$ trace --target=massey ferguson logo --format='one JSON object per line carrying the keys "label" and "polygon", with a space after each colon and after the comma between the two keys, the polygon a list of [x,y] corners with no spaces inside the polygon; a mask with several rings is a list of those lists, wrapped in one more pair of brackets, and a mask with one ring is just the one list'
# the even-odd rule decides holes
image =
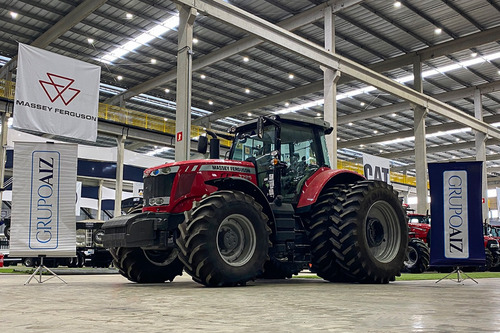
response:
{"label": "massey ferguson logo", "polygon": [[46,73],[50,81],[46,81],[38,80],[51,102],[53,102],[60,98],[66,106],[72,102],[73,100],[81,91],[77,89],[71,87],[75,80],[73,79],[50,73]]}

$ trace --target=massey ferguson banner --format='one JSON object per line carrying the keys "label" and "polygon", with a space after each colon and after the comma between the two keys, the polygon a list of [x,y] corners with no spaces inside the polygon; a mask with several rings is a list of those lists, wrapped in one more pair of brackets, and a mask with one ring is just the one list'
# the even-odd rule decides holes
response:
{"label": "massey ferguson banner", "polygon": [[76,239],[75,197],[76,185],[77,155],[77,144],[54,144],[48,143],[14,142],[14,158],[13,193],[11,223],[10,256],[31,256],[46,255],[52,257],[66,257],[75,255]]}
{"label": "massey ferguson banner", "polygon": [[100,67],[20,43],[19,46],[17,76],[13,120],[13,127],[90,141],[95,141],[97,136],[98,106],[98,99],[100,75]]}
{"label": "massey ferguson banner", "polygon": [[454,162],[452,163],[432,163],[428,165],[429,172],[431,203],[431,265],[440,266],[480,266],[485,264],[485,253],[483,237],[482,212],[482,162]]}

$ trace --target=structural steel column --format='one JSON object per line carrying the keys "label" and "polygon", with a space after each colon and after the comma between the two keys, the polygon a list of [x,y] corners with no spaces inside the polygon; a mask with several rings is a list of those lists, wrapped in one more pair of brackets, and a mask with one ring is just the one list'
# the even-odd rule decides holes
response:
{"label": "structural steel column", "polygon": [[178,161],[188,160],[190,149],[191,106],[192,70],[192,50],[193,26],[196,16],[196,10],[188,6],[178,5],[179,15],[178,40],[177,67],[176,116],[176,131],[175,154],[175,160]]}
{"label": "structural steel column", "polygon": [[[425,117],[428,111],[427,109],[421,106],[414,106],[414,113],[415,159],[416,176],[417,206],[417,214],[426,214],[428,209],[427,198],[427,186],[428,180],[426,154],[426,142]],[[422,75],[422,67],[420,57],[416,57],[413,65],[414,81],[414,89],[421,93],[423,92]]]}
{"label": "structural steel column", "polygon": [[101,179],[99,180],[98,195],[98,199],[97,216],[97,220],[101,220],[102,214],[102,194],[103,180]]}
{"label": "structural steel column", "polygon": [[114,217],[117,217],[121,215],[121,207],[123,184],[123,179],[124,149],[124,145],[126,137],[127,136],[123,135],[116,138],[117,142],[117,150],[116,173],[115,197],[114,213]]}
{"label": "structural steel column", "polygon": [[[3,188],[4,184],[5,171],[6,155],[7,142],[8,120],[9,116],[6,109],[1,115],[1,136],[0,140],[1,144],[0,161],[0,188]],[[0,191],[0,213],[3,205],[3,191]]]}
{"label": "structural steel column", "polygon": [[[329,156],[330,165],[333,169],[337,168],[337,108],[336,100],[337,84],[341,72],[322,66],[321,67],[324,73],[324,118],[333,128],[332,132],[326,139],[327,148]],[[325,8],[324,19],[325,49],[335,54],[335,20],[332,7]]]}
{"label": "structural steel column", "polygon": [[[487,135],[484,133],[475,130],[475,139],[476,157],[476,161],[483,161],[482,176],[482,197],[484,201],[482,204],[482,221],[484,222],[488,220],[488,199],[487,190],[488,188],[487,183],[486,160],[486,143]],[[474,93],[474,114],[476,118],[482,121],[483,120],[482,103],[482,95],[480,89],[476,89]]]}

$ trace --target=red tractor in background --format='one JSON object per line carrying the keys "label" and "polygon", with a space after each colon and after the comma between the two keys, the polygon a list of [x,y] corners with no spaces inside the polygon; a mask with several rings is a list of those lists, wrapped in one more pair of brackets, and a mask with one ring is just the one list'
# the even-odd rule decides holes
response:
{"label": "red tractor in background", "polygon": [[411,213],[407,213],[408,219],[409,235],[410,239],[408,244],[407,257],[405,261],[405,266],[404,271],[411,273],[422,273],[428,269],[430,261],[430,216],[426,215]]}
{"label": "red tractor in background", "polygon": [[[210,141],[210,159],[175,162],[148,169],[144,173],[144,206],[142,212],[114,218],[104,224],[104,244],[112,253],[115,265],[123,276],[134,282],[143,283],[171,281],[185,270],[195,281],[208,286],[228,286],[243,285],[256,278],[287,278],[310,266],[321,277],[329,281],[347,281],[367,283],[388,283],[396,278],[403,266],[408,240],[406,216],[396,193],[389,184],[377,181],[369,181],[359,174],[345,170],[334,170],[329,167],[325,136],[331,133],[332,128],[322,120],[291,115],[262,117],[231,128],[234,140],[225,160],[219,160],[218,139],[207,131],[213,137]],[[207,137],[200,137],[199,152],[206,152]]]}

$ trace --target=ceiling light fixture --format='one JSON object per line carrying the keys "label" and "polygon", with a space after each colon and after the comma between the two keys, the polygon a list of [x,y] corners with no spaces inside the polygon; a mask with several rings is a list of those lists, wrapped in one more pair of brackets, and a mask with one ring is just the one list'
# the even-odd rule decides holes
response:
{"label": "ceiling light fixture", "polygon": [[[291,104],[289,102],[285,102],[285,107],[287,107]],[[500,75],[500,70],[499,73]]]}
{"label": "ceiling light fixture", "polygon": [[169,93],[170,91],[171,90],[167,88],[163,90],[166,92],[164,93]]}
{"label": "ceiling light fixture", "polygon": [[156,64],[157,62],[157,60],[153,58],[153,59],[150,60],[152,64]]}
{"label": "ceiling light fixture", "polygon": [[251,114],[253,113],[249,112],[247,114],[249,117],[253,115]]}
{"label": "ceiling light fixture", "polygon": [[9,12],[10,16],[14,19],[16,19],[18,17],[18,13],[14,12],[10,11],[12,12]]}
{"label": "ceiling light fixture", "polygon": [[347,125],[352,126],[354,124],[351,122]]}
{"label": "ceiling light fixture", "polygon": [[206,77],[206,75],[205,74],[201,74],[200,77],[201,79],[205,79]]}
{"label": "ceiling light fixture", "polygon": [[250,89],[246,88],[245,91],[245,93],[249,94],[250,93]]}
{"label": "ceiling light fixture", "polygon": [[213,105],[214,104],[212,100],[209,100],[208,103],[209,105]]}
{"label": "ceiling light fixture", "polygon": [[119,75],[117,76],[117,80],[119,80],[119,81],[123,79],[123,76]]}
{"label": "ceiling light fixture", "polygon": [[244,62],[248,62],[249,61],[249,57],[245,56],[244,55],[243,60]]}
{"label": "ceiling light fixture", "polygon": [[475,58],[476,56],[477,58],[478,53],[476,52],[472,52],[471,55],[471,57]]}
{"label": "ceiling light fixture", "polygon": [[133,14],[129,13],[126,13],[126,18],[128,19],[132,19],[134,17]]}
{"label": "ceiling light fixture", "polygon": [[294,78],[294,74],[290,73],[288,76],[289,79],[293,79]]}
{"label": "ceiling light fixture", "polygon": [[437,36],[438,35],[442,33],[442,29],[440,28],[435,28],[434,32]]}
{"label": "ceiling light fixture", "polygon": [[196,38],[193,38],[192,41],[193,44],[196,44],[200,41]]}
{"label": "ceiling light fixture", "polygon": [[87,39],[87,40],[89,44],[93,44],[94,43],[94,39],[90,38]]}
{"label": "ceiling light fixture", "polygon": [[396,8],[400,8],[402,4],[401,3],[400,1],[395,1],[394,4],[395,9]]}
{"label": "ceiling light fixture", "polygon": [[362,102],[361,101],[360,106],[365,106],[365,104],[366,103]]}

